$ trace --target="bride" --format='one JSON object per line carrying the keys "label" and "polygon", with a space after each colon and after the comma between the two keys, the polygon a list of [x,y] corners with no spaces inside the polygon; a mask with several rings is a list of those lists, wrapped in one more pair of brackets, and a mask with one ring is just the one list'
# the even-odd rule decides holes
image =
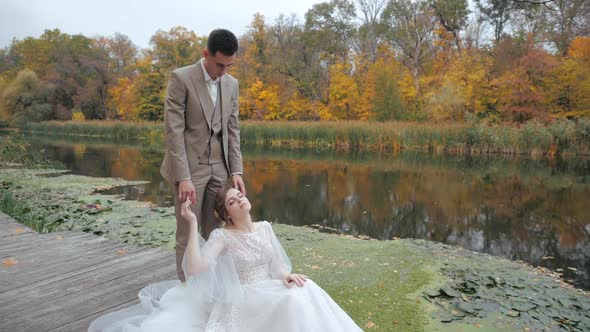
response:
{"label": "bride", "polygon": [[140,304],[102,316],[92,322],[88,332],[109,331],[233,331],[299,331],[304,332],[327,331],[362,331],[351,318],[316,284],[305,275],[291,273],[290,261],[268,222],[252,222],[250,214],[251,205],[247,198],[228,184],[217,194],[216,215],[225,222],[225,226],[214,230],[206,243],[200,235],[196,216],[191,212],[189,199],[182,205],[181,215],[190,225],[190,236],[183,262],[183,267],[187,282],[167,281],[149,285],[139,292]]}

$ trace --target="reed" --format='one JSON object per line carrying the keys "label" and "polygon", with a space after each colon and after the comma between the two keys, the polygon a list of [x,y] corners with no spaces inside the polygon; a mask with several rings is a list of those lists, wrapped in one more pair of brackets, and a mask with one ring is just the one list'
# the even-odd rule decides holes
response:
{"label": "reed", "polygon": [[[575,121],[563,119],[547,125],[532,121],[521,126],[505,125],[441,123],[395,122],[347,121],[323,122],[279,121],[259,121],[247,120],[241,122],[241,138],[243,143],[273,146],[287,146],[297,148],[324,148],[347,151],[362,150],[387,151],[413,150],[435,152],[446,152],[462,154],[505,154],[512,155],[529,154],[533,156],[578,155],[590,155],[590,119],[582,119]],[[79,136],[96,136],[148,144],[164,145],[163,123],[103,121],[58,122],[52,121],[32,124],[25,129],[32,132]]]}

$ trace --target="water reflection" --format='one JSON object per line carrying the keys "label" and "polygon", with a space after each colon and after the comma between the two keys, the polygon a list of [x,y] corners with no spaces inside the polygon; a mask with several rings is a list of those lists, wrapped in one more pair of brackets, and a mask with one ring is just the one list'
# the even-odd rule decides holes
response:
{"label": "water reflection", "polygon": [[[322,224],[340,229],[347,233],[367,235],[385,240],[394,237],[428,239],[456,245],[555,269],[559,268],[580,287],[590,289],[590,221],[588,215],[590,203],[590,164],[589,160],[558,161],[537,161],[525,159],[485,158],[404,153],[395,156],[372,153],[345,154],[328,151],[268,150],[264,148],[245,146],[243,150],[247,188],[255,218],[296,225]],[[93,142],[82,143],[37,137],[32,139],[33,144],[44,147],[47,158],[62,161],[73,173],[94,176],[144,180],[152,182],[145,186],[116,188],[112,193],[122,194],[131,199],[151,201],[161,206],[172,206],[171,190],[158,173],[164,150]]]}

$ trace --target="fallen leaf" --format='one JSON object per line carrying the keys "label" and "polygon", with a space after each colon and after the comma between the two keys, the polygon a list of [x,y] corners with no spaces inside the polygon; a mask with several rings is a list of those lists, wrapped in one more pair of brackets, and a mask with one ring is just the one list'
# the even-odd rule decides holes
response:
{"label": "fallen leaf", "polygon": [[119,250],[115,253],[122,255],[120,254],[126,254],[127,252],[127,250],[125,249],[123,250]]}
{"label": "fallen leaf", "polygon": [[378,283],[378,287],[380,288],[384,288],[384,282],[382,281]]}
{"label": "fallen leaf", "polygon": [[366,324],[366,328],[370,329],[371,328],[375,327],[375,324],[373,322],[369,322]]}
{"label": "fallen leaf", "polygon": [[392,323],[394,325],[398,324],[400,322],[397,320],[393,320]]}
{"label": "fallen leaf", "polygon": [[7,267],[9,267],[15,265],[17,262],[18,261],[14,259],[9,257],[9,258],[4,259],[2,262],[2,266]]}
{"label": "fallen leaf", "polygon": [[318,270],[322,268],[316,265],[314,265],[312,266],[311,267],[312,270]]}
{"label": "fallen leaf", "polygon": [[60,240],[60,241],[64,239],[64,237],[63,236],[60,236],[56,237],[56,240]]}
{"label": "fallen leaf", "polygon": [[22,228],[18,228],[14,230],[15,235],[16,234],[19,234],[25,232],[26,230]]}

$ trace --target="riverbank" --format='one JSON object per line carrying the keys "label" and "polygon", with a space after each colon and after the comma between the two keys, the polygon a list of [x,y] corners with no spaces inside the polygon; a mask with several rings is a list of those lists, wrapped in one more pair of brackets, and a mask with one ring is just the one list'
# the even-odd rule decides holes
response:
{"label": "riverbank", "polygon": [[[326,234],[311,228],[274,224],[273,227],[291,258],[296,271],[309,275],[319,284],[366,330],[385,331],[500,331],[521,330],[540,331],[548,327],[552,331],[567,330],[582,331],[590,328],[590,299],[584,292],[568,287],[540,270],[518,263],[438,243],[419,240],[402,240],[378,241]],[[0,210],[38,231],[81,230],[130,244],[156,246],[173,250],[175,222],[172,208],[160,208],[147,203],[122,200],[120,196],[97,194],[93,192],[115,186],[140,184],[144,182],[68,175],[58,170],[0,169]]]}
{"label": "riverbank", "polygon": [[[356,121],[323,122],[269,121],[241,121],[241,138],[244,143],[278,146],[287,146],[295,148],[309,147],[351,151],[361,150],[397,152],[401,150],[429,151],[439,153],[473,154],[528,155],[535,157],[547,156],[552,158],[558,155],[566,157],[590,155],[590,120],[584,119],[573,121],[563,119],[546,126],[536,122],[529,122],[519,127],[506,125],[421,123],[409,122],[378,122]],[[163,147],[163,123],[104,121],[71,121],[65,122],[51,121],[39,123],[30,123],[23,130],[32,133],[55,134],[74,136],[89,136],[136,141],[142,144],[151,144]]]}

